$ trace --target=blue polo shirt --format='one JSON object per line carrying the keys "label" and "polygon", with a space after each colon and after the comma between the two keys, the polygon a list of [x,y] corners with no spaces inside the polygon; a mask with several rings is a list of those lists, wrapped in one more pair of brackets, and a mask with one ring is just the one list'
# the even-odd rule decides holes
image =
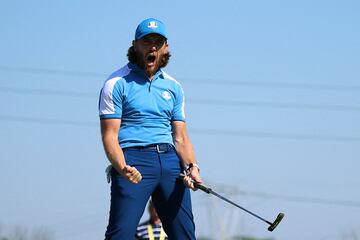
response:
{"label": "blue polo shirt", "polygon": [[158,143],[168,143],[173,145],[171,121],[185,121],[184,106],[184,95],[182,87],[176,80],[160,69],[150,81],[143,70],[136,64],[129,63],[115,72],[106,80],[101,90],[99,102],[99,113],[100,119],[121,119],[121,124],[119,134],[119,142],[122,148],[134,146],[145,146]]}

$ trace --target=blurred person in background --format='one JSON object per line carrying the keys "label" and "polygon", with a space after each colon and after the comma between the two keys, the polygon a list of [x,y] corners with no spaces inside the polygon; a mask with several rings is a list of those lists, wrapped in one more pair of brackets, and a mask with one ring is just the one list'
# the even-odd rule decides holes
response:
{"label": "blurred person in background", "polygon": [[150,216],[149,220],[146,221],[140,224],[137,228],[135,239],[138,240],[166,240],[168,239],[166,234],[162,226],[161,220],[160,219],[152,202],[152,201],[149,202],[148,211]]}

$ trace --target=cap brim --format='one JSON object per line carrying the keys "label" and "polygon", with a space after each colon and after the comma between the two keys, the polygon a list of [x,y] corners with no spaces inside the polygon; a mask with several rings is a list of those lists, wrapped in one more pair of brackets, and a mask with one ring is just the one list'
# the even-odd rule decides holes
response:
{"label": "cap brim", "polygon": [[136,40],[138,40],[150,34],[157,34],[165,38],[166,39],[168,38],[163,34],[159,32],[156,32],[152,31],[150,32],[145,32],[138,36],[137,36]]}

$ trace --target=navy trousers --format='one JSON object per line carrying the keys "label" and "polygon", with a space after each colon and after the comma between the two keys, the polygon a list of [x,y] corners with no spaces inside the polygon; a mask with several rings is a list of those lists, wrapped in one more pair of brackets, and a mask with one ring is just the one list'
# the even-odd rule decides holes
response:
{"label": "navy trousers", "polygon": [[149,148],[127,148],[123,149],[125,158],[127,164],[136,167],[142,175],[142,180],[137,184],[130,183],[112,168],[111,177],[112,181],[111,186],[111,201],[109,222],[105,236],[105,240],[133,240],[135,235],[136,229],[146,206],[148,200],[152,195],[152,200],[157,211],[169,240],[195,240],[195,225],[193,219],[192,209],[189,189],[183,184],[182,180],[177,179],[182,170],[181,164],[174,148],[170,145],[162,145],[160,149],[155,147]]}

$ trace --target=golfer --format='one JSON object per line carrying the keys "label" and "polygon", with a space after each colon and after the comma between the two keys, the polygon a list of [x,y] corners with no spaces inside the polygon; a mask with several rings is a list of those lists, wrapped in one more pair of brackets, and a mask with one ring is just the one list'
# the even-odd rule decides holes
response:
{"label": "golfer", "polygon": [[[147,202],[151,196],[155,207],[163,224],[164,230],[170,240],[176,239],[180,240],[195,239],[195,230],[189,188],[196,190],[192,181],[201,182],[199,167],[196,162],[192,145],[187,135],[184,110],[184,94],[181,85],[162,69],[169,63],[170,55],[165,26],[162,22],[153,18],[142,21],[138,26],[132,44],[128,51],[128,63],[122,68],[113,73],[105,82],[101,90],[99,102],[99,110],[102,139],[106,155],[111,163],[111,201],[109,221],[105,236],[105,240],[132,240]],[[177,178],[184,170],[187,174],[182,182]]]}

